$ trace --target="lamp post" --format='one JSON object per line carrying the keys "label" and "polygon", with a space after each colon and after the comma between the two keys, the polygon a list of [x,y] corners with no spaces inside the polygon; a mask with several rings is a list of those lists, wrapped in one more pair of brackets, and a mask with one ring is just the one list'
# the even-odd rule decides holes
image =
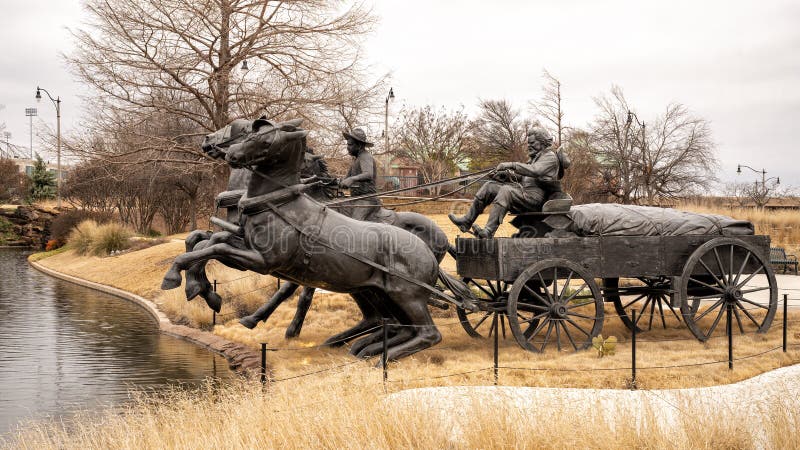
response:
{"label": "lamp post", "polygon": [[32,121],[33,117],[38,115],[38,113],[37,108],[26,108],[25,110],[25,114],[28,118],[29,116],[30,124],[30,156],[31,160],[33,160],[33,156],[32,133]]}
{"label": "lamp post", "polygon": [[780,185],[780,177],[772,177],[766,178],[766,173],[765,169],[757,170],[749,166],[739,164],[737,167],[737,174],[739,175],[742,173],[741,168],[743,167],[748,169],[756,173],[761,173],[762,177],[762,189],[766,189],[765,182],[774,179],[776,180],[776,185]]}
{"label": "lamp post", "polygon": [[61,208],[61,158],[61,137],[60,128],[61,112],[60,107],[61,101],[59,96],[55,100],[48,91],[37,86],[36,95],[35,97],[38,103],[42,99],[41,92],[45,92],[50,100],[52,101],[56,109],[57,119],[57,208]]}
{"label": "lamp post", "polygon": [[395,98],[392,87],[391,86],[385,101],[385,121],[384,125],[385,125],[384,131],[385,147],[384,151],[389,152],[389,143],[388,120],[388,114],[389,102]]}

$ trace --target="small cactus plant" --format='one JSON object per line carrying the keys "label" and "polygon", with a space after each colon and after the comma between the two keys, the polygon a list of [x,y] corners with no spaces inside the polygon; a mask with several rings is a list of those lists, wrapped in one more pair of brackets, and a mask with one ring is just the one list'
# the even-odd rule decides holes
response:
{"label": "small cactus plant", "polygon": [[592,345],[594,349],[598,351],[598,357],[610,356],[615,354],[617,339],[614,335],[604,339],[601,333],[592,339]]}

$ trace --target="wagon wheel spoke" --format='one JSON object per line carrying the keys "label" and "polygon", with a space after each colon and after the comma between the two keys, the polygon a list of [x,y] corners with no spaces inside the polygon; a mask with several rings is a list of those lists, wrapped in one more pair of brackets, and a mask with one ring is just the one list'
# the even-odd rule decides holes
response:
{"label": "wagon wheel spoke", "polygon": [[554,267],[553,270],[552,292],[552,297],[554,301],[559,301],[560,297],[557,292],[558,278],[557,267]]}
{"label": "wagon wheel spoke", "polygon": [[550,308],[546,306],[533,303],[519,303],[518,305],[518,309],[522,311],[525,311],[530,312],[529,309],[533,309],[549,311],[551,309]]}
{"label": "wagon wheel spoke", "polygon": [[528,292],[539,300],[548,305],[552,305],[552,302],[547,299],[546,299],[539,295],[539,294],[525,284],[524,287]]}
{"label": "wagon wheel spoke", "polygon": [[559,322],[562,327],[563,327],[564,331],[575,351],[579,350],[573,338],[566,325],[562,322]]}
{"label": "wagon wheel spoke", "polygon": [[564,296],[566,292],[574,274],[574,271],[570,270],[570,271],[559,296],[558,297],[559,300],[563,299]]}
{"label": "wagon wheel spoke", "polygon": [[741,334],[745,333],[740,316],[738,311],[736,308],[732,308],[736,319],[737,324]]}
{"label": "wagon wheel spoke", "polygon": [[717,286],[715,286],[711,285],[699,280],[690,277],[688,281],[694,282],[708,288],[712,289],[721,293],[724,293],[724,290]]}
{"label": "wagon wheel spoke", "polygon": [[738,302],[737,301],[736,305],[748,318],[757,328],[760,328],[760,325],[756,319],[751,315],[749,311],[745,308]]}
{"label": "wagon wheel spoke", "polygon": [[561,336],[559,324],[562,322],[557,320],[558,321],[554,321],[555,325],[556,337],[557,348],[558,352],[561,352],[562,348],[561,347]]}
{"label": "wagon wheel spoke", "polygon": [[592,337],[590,333],[585,330],[571,319],[569,318],[564,319],[584,334],[588,337],[590,338]]}
{"label": "wagon wheel spoke", "polygon": [[546,313],[542,313],[532,317],[530,319],[526,319],[520,322],[523,323],[530,323],[534,321],[542,318],[550,314],[547,311]]}
{"label": "wagon wheel spoke", "polygon": [[680,315],[679,317],[672,306],[671,302],[669,305],[669,309],[672,313],[675,316],[676,320],[680,322],[681,320]]}
{"label": "wagon wheel spoke", "polygon": [[635,322],[634,325],[638,327],[639,320],[640,321],[641,321],[643,317],[647,315],[647,309],[651,301],[652,300],[650,296],[647,296],[647,298],[645,302],[640,311],[640,313],[637,317]]}
{"label": "wagon wheel spoke", "polygon": [[664,296],[659,296],[658,299],[658,305],[662,326],[665,330],[667,328],[662,302],[666,302],[666,300]]}
{"label": "wagon wheel spoke", "polygon": [[755,302],[751,300],[745,298],[741,298],[740,301],[748,303],[763,309],[769,309],[769,307],[760,303]]}
{"label": "wagon wheel spoke", "polygon": [[725,308],[720,308],[719,312],[708,332],[705,336],[707,338],[711,337],[714,331],[723,315]]}
{"label": "wagon wheel spoke", "polygon": [[542,344],[539,352],[543,352],[549,340],[554,325],[554,321],[552,320],[548,320],[547,322],[549,323],[547,332],[546,333]]}
{"label": "wagon wheel spoke", "polygon": [[737,285],[738,286],[743,286],[747,284],[754,277],[760,273],[764,268],[764,266],[760,266],[757,270],[752,273],[742,282]]}
{"label": "wagon wheel spoke", "polygon": [[720,270],[720,280],[723,284],[723,286],[727,286],[728,284],[727,276],[717,249],[718,248],[714,248],[713,251],[714,251],[715,259]]}
{"label": "wagon wheel spoke", "polygon": [[[584,282],[581,287],[571,294],[568,298],[563,301],[563,303],[568,303],[572,300],[576,299],[579,293],[583,291],[584,289],[588,287],[588,283]],[[584,297],[587,298],[595,298],[592,296],[588,297]]]}
{"label": "wagon wheel spoke", "polygon": [[729,247],[729,268],[728,273],[729,277],[728,282],[729,285],[732,285],[734,280],[734,257],[733,259],[734,251],[734,246],[731,244]]}
{"label": "wagon wheel spoke", "polygon": [[477,322],[475,326],[472,327],[477,331],[477,330],[486,320],[486,319],[492,315],[492,313],[490,312],[486,312],[486,314]]}
{"label": "wagon wheel spoke", "polygon": [[624,304],[623,309],[627,309],[628,308],[633,304],[637,302],[646,296],[646,294],[641,294],[640,296],[636,297],[636,298],[625,305]]}
{"label": "wagon wheel spoke", "polygon": [[652,300],[650,306],[650,314],[649,321],[648,330],[652,330],[652,327],[655,314],[655,304],[657,300],[656,298],[652,298]]}
{"label": "wagon wheel spoke", "polygon": [[701,258],[699,262],[705,269],[714,279],[719,287],[724,288],[725,286],[724,284],[717,276],[708,266]]}
{"label": "wagon wheel spoke", "polygon": [[694,318],[695,323],[700,321],[700,320],[711,312],[719,306],[723,304],[723,299],[721,298],[716,302],[709,308],[700,315]]}
{"label": "wagon wheel spoke", "polygon": [[525,338],[529,343],[532,339],[534,337],[540,332],[549,321],[545,320],[546,321],[541,321],[535,328],[534,326],[532,331],[530,328],[524,332]]}
{"label": "wagon wheel spoke", "polygon": [[541,272],[537,274],[539,279],[541,283],[542,288],[544,292],[547,296],[550,301],[548,303],[552,305],[555,300],[550,295],[547,289],[546,288],[547,285],[545,281],[542,276]]}
{"label": "wagon wheel spoke", "polygon": [[573,316],[589,320],[595,320],[599,319],[597,317],[593,317],[583,314],[572,312],[568,312],[567,315],[572,316]]}
{"label": "wagon wheel spoke", "polygon": [[475,281],[471,279],[469,279],[469,283],[470,282],[476,287],[484,293],[490,298],[493,298],[493,295],[488,291],[481,285]]}
{"label": "wagon wheel spoke", "polygon": [[742,263],[732,284],[738,287],[739,286],[739,280],[750,258],[751,254],[752,253],[748,250],[746,255]]}
{"label": "wagon wheel spoke", "polygon": [[742,295],[743,294],[747,294],[751,293],[770,289],[770,287],[766,286],[768,287],[759,287],[751,289],[743,290],[741,290]]}
{"label": "wagon wheel spoke", "polygon": [[503,339],[506,339],[506,333],[505,316],[504,314],[500,314],[500,321],[502,329],[502,335]]}

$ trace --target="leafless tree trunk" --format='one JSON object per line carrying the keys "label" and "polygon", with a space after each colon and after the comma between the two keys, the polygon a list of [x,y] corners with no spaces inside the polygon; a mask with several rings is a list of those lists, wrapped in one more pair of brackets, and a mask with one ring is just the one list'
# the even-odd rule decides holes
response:
{"label": "leafless tree trunk", "polygon": [[[396,144],[394,148],[396,156],[407,158],[417,164],[425,182],[432,182],[449,176],[458,170],[458,165],[464,162],[467,158],[472,145],[469,135],[470,127],[470,122],[465,114],[460,111],[450,113],[444,110],[436,111],[430,106],[404,111],[401,115],[399,127],[393,132]],[[434,195],[438,195],[440,188],[433,188]]]}
{"label": "leafless tree trunk", "polygon": [[563,133],[564,127],[563,123],[564,113],[562,107],[562,103],[561,82],[544,68],[543,71],[543,78],[545,83],[542,88],[543,96],[539,101],[532,104],[534,110],[544,121],[545,127],[549,128],[554,132],[555,138],[554,144],[556,148],[561,147],[563,140]]}
{"label": "leafless tree trunk", "polygon": [[615,86],[611,91],[611,95],[594,99],[600,110],[593,125],[594,143],[607,191],[624,203],[641,203],[654,204],[664,199],[671,199],[708,188],[714,179],[713,171],[717,164],[710,128],[704,119],[693,116],[686,107],[680,104],[669,104],[663,115],[658,117],[647,126],[640,126],[638,119],[629,114],[630,108],[620,88]]}
{"label": "leafless tree trunk", "polygon": [[518,109],[514,108],[508,100],[479,100],[480,113],[473,123],[473,130],[471,134],[475,142],[475,147],[470,157],[471,161],[470,168],[479,169],[494,166],[501,162],[514,161],[525,161],[527,157],[527,148],[526,131],[530,126],[529,121],[523,117]]}

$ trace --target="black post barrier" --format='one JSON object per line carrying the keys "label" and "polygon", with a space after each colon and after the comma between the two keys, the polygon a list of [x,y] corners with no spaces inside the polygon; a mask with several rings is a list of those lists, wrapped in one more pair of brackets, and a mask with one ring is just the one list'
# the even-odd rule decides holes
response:
{"label": "black post barrier", "polygon": [[499,339],[498,318],[499,314],[495,313],[493,318],[494,340],[494,385],[497,386],[499,378],[498,370],[499,354]]}
{"label": "black post barrier", "polygon": [[[215,310],[212,310],[212,328],[215,327],[216,323],[216,319],[217,313]],[[216,294],[217,290],[217,281],[218,280],[214,279],[213,284],[213,290]]]}
{"label": "black post barrier", "polygon": [[787,351],[787,325],[788,305],[787,307],[788,301],[788,294],[784,294],[783,301],[783,334],[782,339],[783,339],[782,343],[783,347],[782,349],[785,354]]}
{"label": "black post barrier", "polygon": [[267,378],[266,375],[266,357],[267,343],[261,343],[261,354],[260,377],[261,384],[266,383]]}
{"label": "black post barrier", "polygon": [[386,391],[386,386],[388,379],[388,322],[386,318],[383,318],[382,321],[383,332],[382,353],[382,363],[383,377],[384,391]]}
{"label": "black post barrier", "polygon": [[729,370],[733,370],[733,341],[732,312],[733,304],[726,305],[727,311],[726,310],[727,320],[727,325],[726,330],[728,338],[728,364]]}
{"label": "black post barrier", "polygon": [[631,313],[631,317],[633,325],[632,330],[632,361],[632,365],[631,372],[632,376],[631,381],[631,389],[634,390],[636,389],[636,343],[637,329],[636,310],[632,308]]}

